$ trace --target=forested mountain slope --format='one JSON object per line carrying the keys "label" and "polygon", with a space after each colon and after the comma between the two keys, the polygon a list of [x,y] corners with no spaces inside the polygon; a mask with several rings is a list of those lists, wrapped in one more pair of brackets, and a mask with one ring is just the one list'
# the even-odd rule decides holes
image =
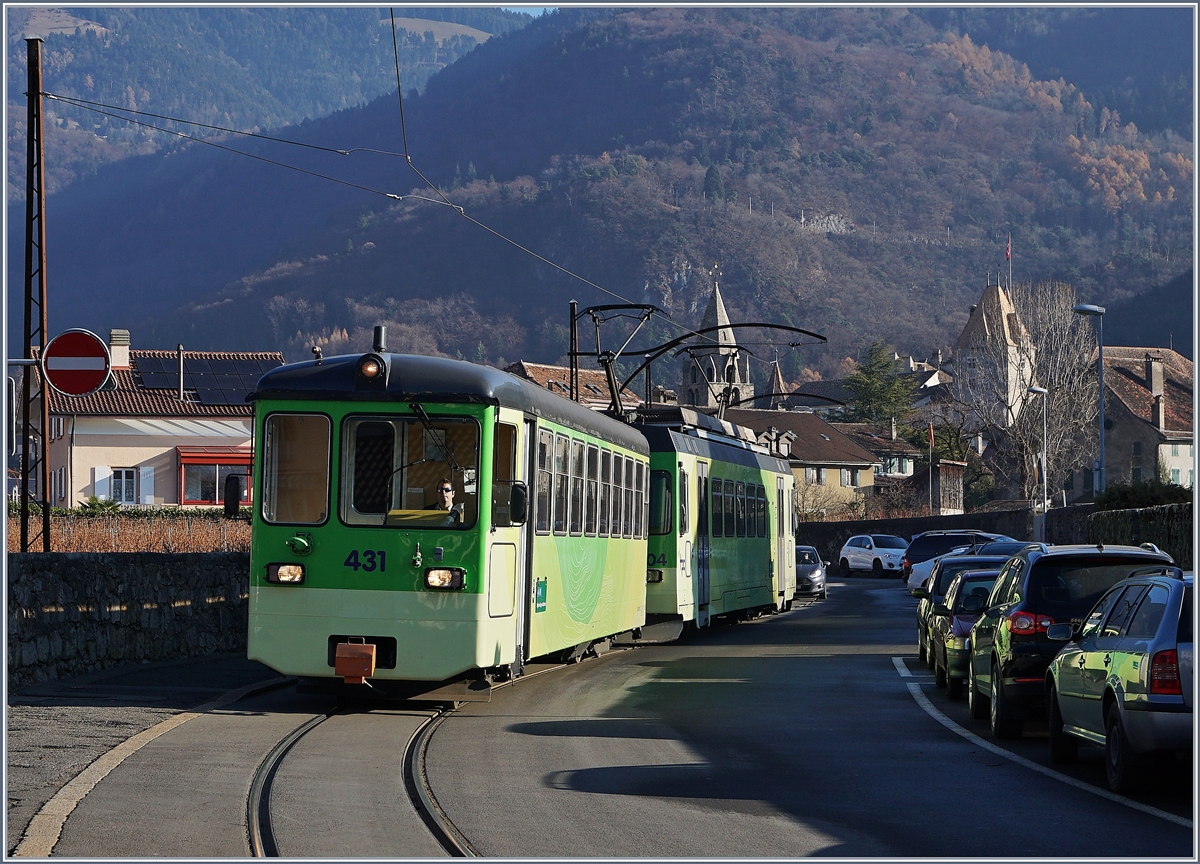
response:
{"label": "forested mountain slope", "polygon": [[[1005,268],[1005,242],[1011,233],[1015,280],[1067,279],[1091,302],[1113,303],[1166,281],[1192,264],[1192,144],[1167,131],[1150,137],[1091,103],[1069,82],[1036,80],[1021,64],[897,9],[563,10],[481,46],[431,78],[421,96],[405,100],[408,136],[415,163],[466,212],[555,262],[630,299],[660,305],[681,321],[695,326],[712,284],[707,270],[720,261],[723,293],[733,319],[773,320],[827,333],[831,345],[783,355],[785,377],[829,373],[876,338],[918,355],[954,341],[988,276]],[[335,350],[364,347],[371,324],[390,323],[394,349],[458,354],[497,363],[519,357],[554,361],[565,349],[566,301],[597,304],[613,299],[509,246],[444,206],[356,190],[194,145],[174,154],[127,160],[53,198],[50,241],[54,320],[64,325],[131,328],[136,343],[283,349],[297,359],[316,340]],[[402,149],[395,94],[286,131],[286,137],[333,146]],[[259,142],[256,152],[385,192],[408,193],[419,181],[398,159],[297,153]],[[679,332],[661,323],[652,334],[666,338]]]}
{"label": "forested mountain slope", "polygon": [[[43,65],[47,88],[54,92],[96,102],[240,129],[276,128],[365,103],[396,86],[388,7],[321,8],[202,8],[173,6],[11,8],[8,15],[9,196],[24,196],[26,34],[43,36]],[[178,138],[99,114],[48,101],[46,108],[48,190],[57,192],[78,176],[92,174],[103,163],[182,144]],[[408,87],[420,89],[432,74],[462,56],[491,35],[521,28],[532,17],[499,9],[397,7],[401,72]],[[175,130],[194,132],[192,128],[152,121]]]}

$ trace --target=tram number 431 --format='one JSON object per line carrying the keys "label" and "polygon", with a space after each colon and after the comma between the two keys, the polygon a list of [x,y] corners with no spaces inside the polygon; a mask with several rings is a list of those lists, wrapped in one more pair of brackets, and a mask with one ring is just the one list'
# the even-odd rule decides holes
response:
{"label": "tram number 431", "polygon": [[382,550],[378,551],[370,550],[363,551],[352,550],[342,565],[346,567],[353,568],[356,572],[360,569],[369,572],[375,571],[384,572],[386,563],[386,553]]}

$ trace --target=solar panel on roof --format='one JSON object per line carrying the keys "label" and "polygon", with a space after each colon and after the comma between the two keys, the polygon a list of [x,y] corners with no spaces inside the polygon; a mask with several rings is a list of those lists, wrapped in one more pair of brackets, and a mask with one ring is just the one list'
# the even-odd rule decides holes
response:
{"label": "solar panel on roof", "polygon": [[228,404],[228,399],[224,391],[217,389],[205,389],[197,391],[197,393],[200,403],[206,405],[223,405]]}
{"label": "solar panel on roof", "polygon": [[241,377],[235,374],[218,374],[213,376],[216,380],[218,385],[221,389],[237,391],[243,388]]}
{"label": "solar panel on roof", "polygon": [[165,371],[162,358],[140,358],[134,361],[138,371],[143,374],[150,373],[156,373]]}
{"label": "solar panel on roof", "polygon": [[260,359],[258,363],[261,374],[265,374],[273,369],[277,368],[283,364],[276,359]]}
{"label": "solar panel on roof", "polygon": [[210,374],[211,372],[208,359],[202,358],[185,357],[185,371],[200,374]]}
{"label": "solar panel on roof", "polygon": [[234,360],[237,373],[242,376],[251,375],[257,376],[261,374],[259,370],[258,361],[253,359],[243,359]]}
{"label": "solar panel on roof", "polygon": [[234,361],[227,359],[210,359],[209,363],[211,370],[214,374],[227,374],[232,373],[236,374],[236,370]]}
{"label": "solar panel on roof", "polygon": [[177,387],[177,375],[164,372],[156,372],[154,373],[145,373],[141,375],[143,386],[148,389],[173,389]]}

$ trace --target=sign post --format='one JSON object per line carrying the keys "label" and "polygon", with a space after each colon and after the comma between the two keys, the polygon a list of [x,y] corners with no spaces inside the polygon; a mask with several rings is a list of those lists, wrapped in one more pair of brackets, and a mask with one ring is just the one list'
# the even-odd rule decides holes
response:
{"label": "sign post", "polygon": [[56,390],[68,396],[80,397],[89,395],[99,389],[106,381],[110,373],[111,363],[107,344],[92,332],[81,329],[71,329],[59,334],[46,346],[41,359],[42,371],[46,381]]}

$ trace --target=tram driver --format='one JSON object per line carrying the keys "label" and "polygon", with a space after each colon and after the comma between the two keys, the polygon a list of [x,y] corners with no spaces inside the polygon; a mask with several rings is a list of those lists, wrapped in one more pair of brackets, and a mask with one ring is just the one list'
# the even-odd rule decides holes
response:
{"label": "tram driver", "polygon": [[461,523],[464,517],[464,504],[454,504],[455,492],[451,480],[443,477],[437,484],[437,501],[433,504],[429,505],[424,509],[446,511],[448,512],[446,525],[453,525]]}

